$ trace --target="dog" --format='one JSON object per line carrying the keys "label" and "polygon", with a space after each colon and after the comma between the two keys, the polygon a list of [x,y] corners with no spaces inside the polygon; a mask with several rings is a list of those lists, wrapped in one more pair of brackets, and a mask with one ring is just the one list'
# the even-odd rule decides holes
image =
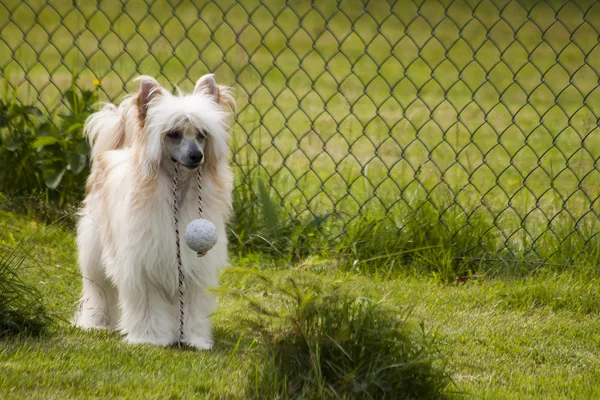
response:
{"label": "dog", "polygon": [[127,343],[166,346],[177,342],[179,333],[179,303],[176,237],[173,206],[174,201],[173,184],[175,162],[180,164],[177,189],[180,228],[198,217],[197,169],[201,170],[204,217],[215,224],[219,242],[202,258],[182,243],[180,248],[184,279],[184,342],[198,349],[210,349],[213,345],[211,318],[216,306],[215,298],[205,290],[218,285],[218,271],[228,264],[227,238],[225,225],[231,210],[233,176],[228,161],[228,123],[235,107],[229,88],[217,84],[213,75],[204,75],[197,82],[192,94],[172,94],[151,77],[139,77],[140,91],[124,98],[119,106],[108,104],[87,119],[83,130],[91,145],[91,170],[77,228],[78,259],[83,280],[83,287],[79,310],[74,319],[75,325],[85,329],[117,329],[124,335]]}

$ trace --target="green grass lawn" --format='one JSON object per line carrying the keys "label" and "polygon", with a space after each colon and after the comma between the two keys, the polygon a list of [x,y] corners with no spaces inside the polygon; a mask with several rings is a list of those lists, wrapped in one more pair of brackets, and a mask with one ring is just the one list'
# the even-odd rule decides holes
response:
{"label": "green grass lawn", "polygon": [[[287,274],[289,270],[315,270],[322,281],[344,281],[360,292],[378,294],[405,309],[411,309],[410,321],[422,321],[426,330],[438,338],[439,352],[446,361],[455,385],[448,388],[450,393],[462,393],[473,398],[514,399],[598,398],[600,394],[600,283],[594,270],[573,270],[559,274],[540,272],[519,278],[508,275],[469,281],[458,286],[442,283],[429,276],[397,272],[390,275],[375,273],[368,275],[336,267],[333,260],[308,259],[297,265],[276,263],[263,256],[233,256],[233,266],[260,268],[270,275]],[[2,252],[21,243],[21,249],[32,254],[23,273],[26,280],[40,290],[50,311],[62,319],[47,337],[9,339],[0,342],[0,398],[192,398],[242,398],[252,383],[259,361],[246,345],[237,346],[237,337],[231,333],[227,322],[236,308],[231,298],[220,298],[220,308],[215,318],[216,345],[214,350],[205,352],[183,351],[176,348],[159,348],[125,345],[118,334],[109,332],[84,332],[71,327],[68,322],[75,309],[80,286],[77,270],[74,239],[71,234],[3,211],[0,215],[3,227]],[[224,272],[221,282],[234,287],[239,284],[235,274]],[[262,296],[262,288],[257,286],[255,292]]]}

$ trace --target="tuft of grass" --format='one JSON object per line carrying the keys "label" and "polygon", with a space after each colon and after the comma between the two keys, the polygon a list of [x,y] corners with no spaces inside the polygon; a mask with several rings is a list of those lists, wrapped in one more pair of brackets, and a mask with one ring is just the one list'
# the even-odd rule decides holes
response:
{"label": "tuft of grass", "polygon": [[[21,279],[19,273],[24,267],[25,256],[19,253],[17,249],[11,249],[1,245],[0,250],[0,338],[19,335],[38,336],[46,332],[47,328],[53,324],[53,319],[44,306],[41,295],[35,287]],[[5,227],[0,230],[0,244],[5,233]]]}
{"label": "tuft of grass", "polygon": [[[406,213],[394,219],[386,215],[372,214],[357,218],[349,222],[343,234],[339,236],[335,244],[335,252],[341,260],[343,265],[365,272],[404,270],[428,273],[443,281],[451,281],[457,275],[463,275],[491,268],[493,261],[496,257],[497,242],[493,237],[484,235],[488,228],[484,220],[474,212],[470,216],[449,206],[450,201],[442,202],[436,205],[424,198],[413,201]],[[475,260],[483,259],[492,254],[489,262],[480,262]]]}
{"label": "tuft of grass", "polygon": [[306,271],[289,271],[277,273],[247,269],[232,269],[227,271],[243,283],[218,289],[221,296],[235,298],[239,313],[229,309],[225,327],[233,332],[243,332],[243,339],[254,344],[249,348],[264,360],[253,366],[248,395],[254,398],[401,398],[412,399],[443,398],[451,380],[445,369],[445,364],[437,350],[437,338],[427,333],[422,324],[417,328],[409,321],[410,311],[398,308],[384,298],[376,299],[364,296],[350,282],[322,280],[319,275]]}
{"label": "tuft of grass", "polygon": [[[230,224],[231,242],[236,253],[240,256],[256,253],[273,257],[286,263],[300,264],[308,257],[327,259],[346,269],[372,274],[423,273],[443,282],[453,282],[457,277],[476,274],[524,276],[543,269],[554,271],[576,268],[596,272],[600,263],[600,238],[591,217],[576,224],[568,213],[554,219],[549,229],[532,238],[523,228],[520,235],[510,235],[499,227],[486,211],[477,207],[458,206],[451,193],[430,195],[423,191],[405,196],[408,200],[393,214],[378,210],[365,210],[361,213],[353,214],[322,210],[320,214],[311,212],[297,212],[294,204],[281,198],[275,188],[281,184],[269,181],[269,187],[265,183],[269,179],[266,174],[242,165],[238,165],[245,180],[234,189],[234,216]],[[310,188],[299,187],[300,192],[311,192]]]}
{"label": "tuft of grass", "polygon": [[257,173],[246,171],[242,175],[252,175],[251,183],[238,185],[234,191],[234,214],[230,226],[232,234],[231,242],[239,255],[254,253],[264,254],[287,262],[300,263],[307,257],[329,258],[346,269],[372,273],[376,272],[397,273],[401,271],[425,272],[443,281],[452,281],[456,275],[468,274],[492,268],[497,257],[497,238],[487,232],[490,226],[480,215],[474,212],[469,215],[452,208],[450,199],[435,206],[433,202],[425,198],[413,199],[406,212],[393,216],[371,211],[357,217],[351,217],[343,213],[296,214],[291,206],[280,201],[273,189],[267,189],[264,183],[266,178]]}
{"label": "tuft of grass", "polygon": [[236,187],[233,193],[233,214],[230,224],[230,242],[234,251],[240,254],[258,253],[289,261],[299,261],[305,257],[327,249],[321,231],[323,223],[326,219],[326,215],[311,215],[303,218],[291,216],[288,208],[283,206],[271,189],[266,188],[264,177],[255,172],[251,174],[253,184],[241,184]]}

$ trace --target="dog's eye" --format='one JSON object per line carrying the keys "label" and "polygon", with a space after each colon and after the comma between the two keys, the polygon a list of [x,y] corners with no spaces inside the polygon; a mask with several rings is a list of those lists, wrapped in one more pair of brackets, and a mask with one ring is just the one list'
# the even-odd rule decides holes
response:
{"label": "dog's eye", "polygon": [[169,138],[173,139],[177,139],[181,137],[181,132],[178,130],[171,130],[173,131],[169,131],[166,136]]}
{"label": "dog's eye", "polygon": [[198,132],[197,138],[198,136],[198,139],[206,139],[208,135],[208,132],[206,130],[202,129]]}

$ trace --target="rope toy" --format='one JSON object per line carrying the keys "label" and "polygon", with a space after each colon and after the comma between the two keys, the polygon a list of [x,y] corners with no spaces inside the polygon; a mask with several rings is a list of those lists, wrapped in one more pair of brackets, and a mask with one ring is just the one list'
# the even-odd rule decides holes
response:
{"label": "rope toy", "polygon": [[[184,236],[185,241],[188,246],[197,253],[198,257],[203,257],[216,243],[218,239],[218,235],[215,225],[211,222],[203,218],[202,190],[201,177],[201,169],[198,169],[197,179],[198,189],[198,199],[199,219],[193,220],[187,227]],[[184,277],[182,267],[180,245],[179,222],[178,218],[179,214],[177,193],[178,183],[178,176],[179,162],[175,162],[174,167],[173,190],[173,211],[175,227],[176,247],[176,255],[178,266],[178,275],[179,305],[180,309],[178,347],[183,347],[184,323],[184,310],[183,295]]]}

